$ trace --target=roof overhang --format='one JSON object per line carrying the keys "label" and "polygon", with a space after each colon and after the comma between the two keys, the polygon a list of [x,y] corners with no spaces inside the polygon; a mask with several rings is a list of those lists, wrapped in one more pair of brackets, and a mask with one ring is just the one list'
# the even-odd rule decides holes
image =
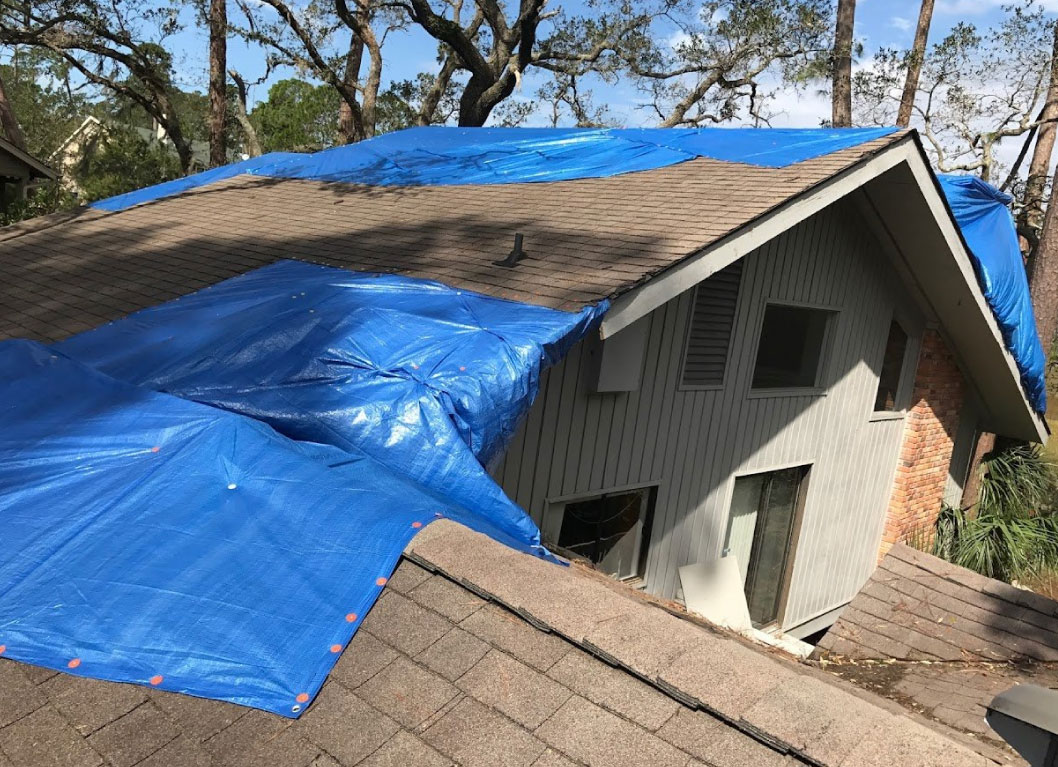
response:
{"label": "roof overhang", "polygon": [[911,134],[766,213],[750,223],[665,270],[648,281],[617,297],[599,329],[603,338],[611,336],[703,280],[847,195],[861,190],[888,233],[902,264],[896,264],[899,271],[916,283],[918,296],[924,299],[986,409],[986,428],[1009,437],[1044,442],[1048,434],[1045,422],[1032,408],[1024,393],[1016,363],[1006,348],[998,325],[979,285],[968,249],[915,134]]}
{"label": "roof overhang", "polygon": [[0,136],[0,150],[5,152],[13,157],[24,165],[29,169],[31,178],[44,178],[52,180],[56,179],[58,175],[56,171],[41,161],[24,151],[20,149],[14,144]]}

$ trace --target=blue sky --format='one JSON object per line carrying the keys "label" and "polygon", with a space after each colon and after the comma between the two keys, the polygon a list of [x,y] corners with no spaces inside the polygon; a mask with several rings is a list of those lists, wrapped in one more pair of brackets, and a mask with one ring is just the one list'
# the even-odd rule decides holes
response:
{"label": "blue sky", "polygon": [[[858,0],[856,34],[865,46],[864,61],[881,46],[909,47],[913,35],[919,7],[919,0]],[[436,46],[426,34],[412,27],[409,31],[393,33],[384,50],[385,61],[384,82],[414,77],[417,72],[435,69],[434,53]],[[956,22],[967,21],[983,27],[993,24],[1001,15],[1002,0],[937,0],[929,41],[939,40]],[[777,113],[773,121],[776,126],[814,127],[829,114],[829,100],[817,93],[787,90],[777,94],[773,109]],[[205,31],[190,24],[187,29],[169,42],[172,47],[183,49],[177,58],[180,78],[184,86],[204,90],[206,82],[206,38]],[[618,83],[613,85],[592,84],[596,103],[609,105],[612,113],[629,126],[650,125],[654,123],[652,113],[642,107],[646,99],[630,84]],[[263,74],[263,57],[260,51],[233,39],[229,44],[229,63],[251,80]],[[269,82],[254,89],[250,99],[256,101],[266,97],[268,83],[295,74],[288,70],[275,73]],[[531,98],[540,79],[529,77],[515,98]],[[551,0],[549,7],[561,6],[574,13],[584,7],[580,0]],[[1058,0],[1043,0],[1043,6],[1052,11],[1058,11]],[[235,21],[236,8],[233,3],[229,11]],[[530,122],[538,122],[544,118],[538,116]]]}

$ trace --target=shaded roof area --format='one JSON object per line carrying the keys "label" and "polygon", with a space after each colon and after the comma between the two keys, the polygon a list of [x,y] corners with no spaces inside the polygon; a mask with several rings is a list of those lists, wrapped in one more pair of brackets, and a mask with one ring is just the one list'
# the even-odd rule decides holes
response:
{"label": "shaded roof area", "polygon": [[769,654],[720,632],[697,626],[643,601],[622,585],[576,568],[562,568],[518,553],[446,520],[431,525],[417,537],[360,631],[344,651],[320,695],[299,720],[142,687],[86,679],[0,660],[0,765],[141,766],[256,765],[303,767],[427,765],[589,767],[744,765],[763,767],[812,763],[827,765],[980,766],[998,763],[971,749],[955,735],[922,723],[899,708],[818,671]]}
{"label": "shaded roof area", "polygon": [[[898,134],[783,168],[769,168],[703,159],[615,177],[547,183],[445,187],[376,187],[240,176],[173,197],[110,214],[91,212],[44,228],[22,227],[0,243],[0,336],[56,340],[283,258],[294,258],[359,270],[398,273],[437,280],[487,294],[570,310],[627,290],[674,263],[750,223],[753,219],[908,136]],[[525,234],[524,248],[530,257],[510,270],[492,264],[510,253],[516,232]]]}
{"label": "shaded roof area", "polygon": [[829,661],[827,668],[837,674],[886,695],[951,726],[994,740],[1000,740],[983,721],[986,704],[998,693],[1023,681],[1058,688],[1058,602],[980,575],[904,545],[897,545],[889,552],[870,579],[819,643],[815,656]]}

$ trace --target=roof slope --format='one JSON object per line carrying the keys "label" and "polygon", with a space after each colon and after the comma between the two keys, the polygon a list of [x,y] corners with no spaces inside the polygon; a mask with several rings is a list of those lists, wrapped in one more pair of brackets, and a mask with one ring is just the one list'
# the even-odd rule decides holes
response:
{"label": "roof slope", "polygon": [[[836,662],[831,668],[841,675],[881,691],[952,726],[999,740],[983,721],[985,706],[997,693],[1025,680],[1058,687],[1058,602],[988,578],[900,544],[891,550],[870,579],[819,643],[816,655]],[[874,660],[900,662],[881,665],[860,662]]]}
{"label": "roof slope", "polygon": [[[751,222],[755,218],[900,140],[906,132],[783,168],[770,168],[704,159],[608,178],[501,186],[375,187],[241,176],[114,214],[87,216],[0,242],[0,336],[55,340],[283,258],[297,258],[358,270],[400,273],[437,280],[488,294],[569,310],[621,292]],[[509,270],[492,264],[510,251],[515,233],[521,232],[530,259]]]}
{"label": "roof slope", "polygon": [[0,763],[94,767],[104,762],[120,766],[251,765],[306,767],[369,765],[509,765],[610,767],[736,765],[775,767],[811,760],[824,765],[983,766],[991,761],[864,693],[857,693],[813,670],[768,656],[724,635],[700,628],[632,597],[623,587],[574,569],[557,567],[513,551],[445,520],[430,526],[409,547],[408,555],[437,573],[406,561],[397,570],[382,597],[340,659],[320,695],[299,720],[157,690],[81,678],[0,660]]}

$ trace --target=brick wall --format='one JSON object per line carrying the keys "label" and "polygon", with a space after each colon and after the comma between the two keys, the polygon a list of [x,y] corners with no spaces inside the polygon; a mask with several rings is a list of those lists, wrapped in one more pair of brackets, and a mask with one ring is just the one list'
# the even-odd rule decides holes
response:
{"label": "brick wall", "polygon": [[903,442],[885,524],[879,558],[885,555],[894,543],[905,541],[910,531],[931,527],[940,511],[964,394],[964,381],[953,356],[944,341],[935,330],[926,330],[923,336],[911,403],[906,422]]}

